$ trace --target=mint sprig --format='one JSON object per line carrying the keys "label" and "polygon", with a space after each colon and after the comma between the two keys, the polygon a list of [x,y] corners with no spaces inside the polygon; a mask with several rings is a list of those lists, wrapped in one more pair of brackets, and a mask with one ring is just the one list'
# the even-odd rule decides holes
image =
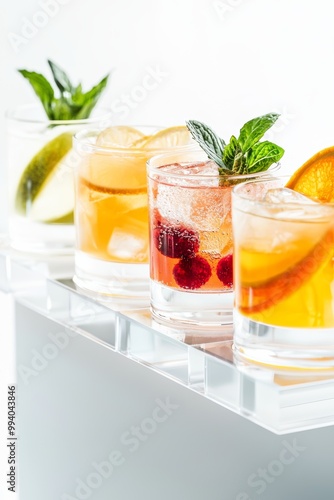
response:
{"label": "mint sprig", "polygon": [[280,115],[273,113],[269,113],[246,122],[240,130],[238,139],[233,134],[228,144],[222,139],[209,127],[204,123],[194,120],[187,121],[186,124],[191,134],[194,139],[206,153],[208,157],[217,163],[220,175],[241,175],[260,172],[266,170],[274,163],[278,162],[284,154],[284,149],[277,145],[269,141],[260,142],[260,140],[276,121]]}
{"label": "mint sprig", "polygon": [[[36,94],[39,98],[47,115],[50,120],[76,120],[88,118],[105,88],[108,82],[109,74],[104,77],[100,82],[87,92],[83,93],[81,82],[76,86],[73,85],[65,71],[58,66],[53,61],[48,61],[55,84],[55,89],[45,77],[41,74],[23,69],[18,70],[21,75],[28,80]],[[56,90],[58,93],[58,98],[55,94]]]}
{"label": "mint sprig", "polygon": [[[207,154],[209,158],[213,159],[217,163],[221,162],[222,154],[224,150],[225,146],[225,142],[214,133],[212,129],[201,122],[192,120],[186,123],[186,124],[194,139],[199,143],[202,148]],[[220,163],[222,169],[224,164]]]}

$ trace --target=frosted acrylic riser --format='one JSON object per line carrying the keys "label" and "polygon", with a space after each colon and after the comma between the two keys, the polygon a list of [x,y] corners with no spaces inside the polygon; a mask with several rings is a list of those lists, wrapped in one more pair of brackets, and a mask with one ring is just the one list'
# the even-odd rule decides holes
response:
{"label": "frosted acrylic riser", "polygon": [[294,372],[273,370],[245,364],[235,356],[233,349],[232,341],[203,345],[201,349],[212,356],[206,358],[205,392],[206,396],[226,406],[276,433],[284,433],[328,425],[333,425],[334,407],[334,380],[331,376],[310,374],[310,372]]}
{"label": "frosted acrylic riser", "polygon": [[235,359],[232,347],[232,326],[223,326],[214,331],[184,329],[180,330],[155,323],[147,307],[127,310],[118,311],[76,291],[69,275],[71,261],[62,261],[62,266],[54,260],[35,262],[30,258],[20,260],[4,248],[0,256],[0,289],[14,294],[16,302],[82,336],[153,370],[251,421],[278,434],[334,425],[334,379],[325,376],[317,377],[301,373],[275,372],[257,367],[248,366]]}

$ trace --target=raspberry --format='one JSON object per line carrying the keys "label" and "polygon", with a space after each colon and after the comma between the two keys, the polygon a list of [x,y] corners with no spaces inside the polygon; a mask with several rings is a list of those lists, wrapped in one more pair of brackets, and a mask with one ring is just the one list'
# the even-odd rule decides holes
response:
{"label": "raspberry", "polygon": [[206,259],[200,256],[196,256],[194,257],[181,259],[174,267],[173,271],[173,275],[177,284],[182,288],[191,289],[191,290],[200,288],[203,285],[210,279],[211,275],[211,269],[210,265]]}
{"label": "raspberry", "polygon": [[161,226],[163,224],[163,220],[164,220],[161,215],[158,209],[155,208],[153,211],[152,216],[152,220],[154,225],[157,226]]}
{"label": "raspberry", "polygon": [[219,260],[216,271],[219,279],[226,286],[232,287],[233,283],[233,256],[232,254],[228,254]]}
{"label": "raspberry", "polygon": [[153,233],[154,244],[161,254],[171,258],[183,258],[192,257],[199,250],[199,238],[196,232],[183,226],[174,226],[165,224],[158,221]]}

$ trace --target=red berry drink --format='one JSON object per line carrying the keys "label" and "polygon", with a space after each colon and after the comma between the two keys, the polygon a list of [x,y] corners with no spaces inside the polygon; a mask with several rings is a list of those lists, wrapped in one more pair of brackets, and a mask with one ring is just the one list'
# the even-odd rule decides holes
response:
{"label": "red berry drink", "polygon": [[187,161],[175,161],[176,156],[161,155],[150,160],[149,165],[150,251],[151,302],[153,315],[157,318],[201,326],[215,326],[232,322],[233,297],[233,269],[231,207],[231,192],[233,184],[226,181],[222,183],[215,163],[205,157],[201,151],[183,153]]}
{"label": "red berry drink", "polygon": [[233,250],[231,204],[232,189],[237,184],[264,177],[270,177],[279,167],[278,163],[267,171],[253,173],[226,175],[215,161],[209,160],[203,149],[186,147],[173,152],[151,158],[148,163],[148,182],[150,225],[150,289],[152,314],[158,322],[175,323],[176,327],[183,326],[215,328],[233,323]]}
{"label": "red berry drink", "polygon": [[[152,232],[151,241],[152,267],[151,278],[174,289],[198,291],[204,293],[209,290],[228,291],[232,289],[233,277],[231,219],[231,187],[209,186],[185,186],[160,184],[160,186],[153,186],[153,197],[154,209],[152,215]],[[208,173],[215,170],[215,164],[210,161],[183,166],[179,164],[168,165],[161,168],[161,172],[181,173],[187,176],[192,176],[199,172]]]}

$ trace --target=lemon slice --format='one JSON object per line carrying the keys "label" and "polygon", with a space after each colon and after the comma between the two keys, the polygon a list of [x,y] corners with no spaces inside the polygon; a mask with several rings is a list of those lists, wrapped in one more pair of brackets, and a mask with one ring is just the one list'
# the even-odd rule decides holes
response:
{"label": "lemon slice", "polygon": [[[73,211],[74,204],[73,173],[71,168],[66,165],[66,156],[71,151],[72,145],[72,134],[68,133],[63,133],[50,141],[37,153],[29,163],[23,172],[18,185],[16,193],[15,205],[17,213],[27,216],[34,220],[43,222],[50,221],[57,221],[65,216],[68,218]],[[67,167],[61,169],[60,175],[60,165]]]}
{"label": "lemon slice", "polygon": [[107,128],[100,133],[97,138],[96,145],[104,147],[131,147],[135,142],[140,140],[145,137],[143,133],[136,129],[132,127],[128,126],[113,126]]}
{"label": "lemon slice", "polygon": [[186,126],[174,126],[159,131],[141,143],[136,142],[138,143],[134,146],[149,149],[160,149],[162,150],[177,146],[181,146],[186,145],[191,143],[192,141],[191,135]]}
{"label": "lemon slice", "polygon": [[131,147],[135,149],[140,149],[144,146],[145,146],[148,140],[151,139],[152,136],[150,135],[143,135],[143,137],[133,142],[132,146]]}

